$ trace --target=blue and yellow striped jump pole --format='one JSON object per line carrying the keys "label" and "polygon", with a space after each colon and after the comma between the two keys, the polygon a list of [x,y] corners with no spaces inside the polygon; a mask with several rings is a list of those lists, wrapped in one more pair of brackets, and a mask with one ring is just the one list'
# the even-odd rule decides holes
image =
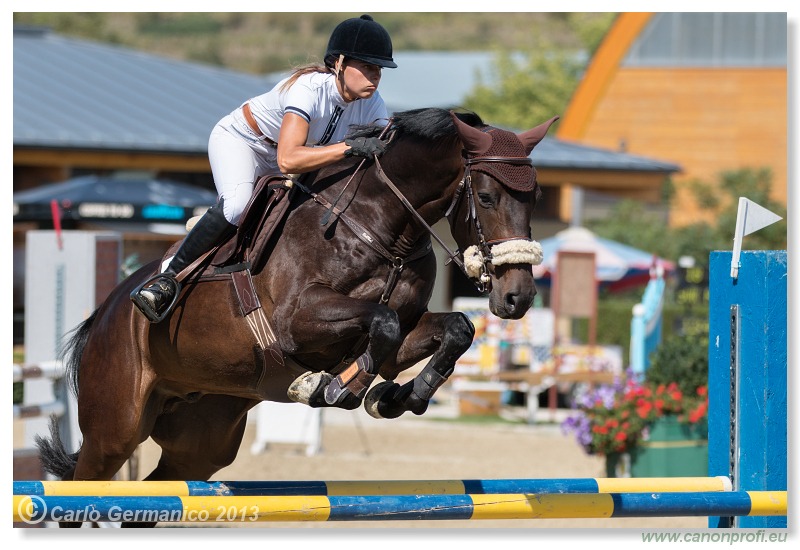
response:
{"label": "blue and yellow striped jump pole", "polygon": [[767,492],[613,493],[577,494],[391,495],[353,496],[245,496],[232,497],[202,496],[104,496],[56,496],[14,495],[14,522],[38,523],[43,521],[184,522],[329,521],[454,520],[652,517],[710,516],[715,515],[752,516],[782,516],[787,514],[787,493],[783,491]]}
{"label": "blue and yellow striped jump pole", "polygon": [[426,495],[552,493],[574,493],[693,492],[731,491],[730,479],[722,477],[609,478],[484,479],[448,480],[331,481],[217,481],[213,482],[193,481],[14,481],[14,495],[63,496],[280,496],[303,495],[329,496],[390,495]]}

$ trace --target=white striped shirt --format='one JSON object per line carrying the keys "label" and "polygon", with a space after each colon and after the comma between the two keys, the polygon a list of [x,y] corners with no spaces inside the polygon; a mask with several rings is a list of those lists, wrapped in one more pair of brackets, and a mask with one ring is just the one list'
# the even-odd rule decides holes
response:
{"label": "white striped shirt", "polygon": [[[388,121],[388,114],[384,102],[377,91],[369,98],[346,102],[337,89],[335,74],[314,72],[300,76],[290,88],[284,92],[279,91],[286,79],[282,80],[270,91],[249,100],[252,113],[264,135],[277,143],[284,114],[291,112],[304,118],[309,124],[309,131],[306,145],[311,146],[342,142],[352,125],[377,123],[384,124]],[[241,109],[237,109],[236,118],[242,118]]]}

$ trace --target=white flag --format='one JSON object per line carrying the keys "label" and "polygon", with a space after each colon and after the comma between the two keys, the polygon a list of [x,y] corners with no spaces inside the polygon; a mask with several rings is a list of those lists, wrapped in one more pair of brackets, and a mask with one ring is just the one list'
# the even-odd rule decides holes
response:
{"label": "white flag", "polygon": [[783,218],[754,202],[744,197],[739,197],[739,208],[737,218],[742,215],[744,209],[744,231],[742,236],[748,235],[782,219]]}
{"label": "white flag", "polygon": [[731,278],[738,278],[738,272],[740,265],[740,256],[743,237],[774,223],[783,218],[756,203],[744,197],[740,197],[739,200],[733,250],[731,264]]}

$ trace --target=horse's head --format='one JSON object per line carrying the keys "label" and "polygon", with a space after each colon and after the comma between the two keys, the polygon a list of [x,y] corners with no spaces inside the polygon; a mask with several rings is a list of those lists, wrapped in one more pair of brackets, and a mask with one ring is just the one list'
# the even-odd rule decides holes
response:
{"label": "horse's head", "polygon": [[454,238],[464,253],[464,263],[468,276],[479,281],[479,285],[490,291],[490,310],[500,318],[519,319],[527,312],[536,293],[531,266],[542,261],[541,245],[531,239],[530,221],[533,208],[540,192],[536,179],[536,172],[528,155],[543,138],[557,117],[521,134],[487,126],[480,129],[468,125],[452,115],[464,148],[465,174],[448,215]]}

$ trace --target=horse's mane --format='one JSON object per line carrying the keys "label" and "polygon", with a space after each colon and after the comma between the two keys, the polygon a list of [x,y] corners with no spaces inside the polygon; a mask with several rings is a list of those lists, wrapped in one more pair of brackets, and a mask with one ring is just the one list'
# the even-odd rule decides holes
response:
{"label": "horse's mane", "polygon": [[[393,128],[398,131],[400,135],[424,141],[431,141],[436,142],[457,137],[457,133],[450,114],[450,110],[437,108],[422,108],[393,113],[392,118]],[[368,125],[370,126],[354,126],[349,133],[349,137],[375,137],[383,130],[383,126]],[[462,121],[474,127],[484,126],[483,122],[477,114],[467,111],[454,111],[456,116]]]}

